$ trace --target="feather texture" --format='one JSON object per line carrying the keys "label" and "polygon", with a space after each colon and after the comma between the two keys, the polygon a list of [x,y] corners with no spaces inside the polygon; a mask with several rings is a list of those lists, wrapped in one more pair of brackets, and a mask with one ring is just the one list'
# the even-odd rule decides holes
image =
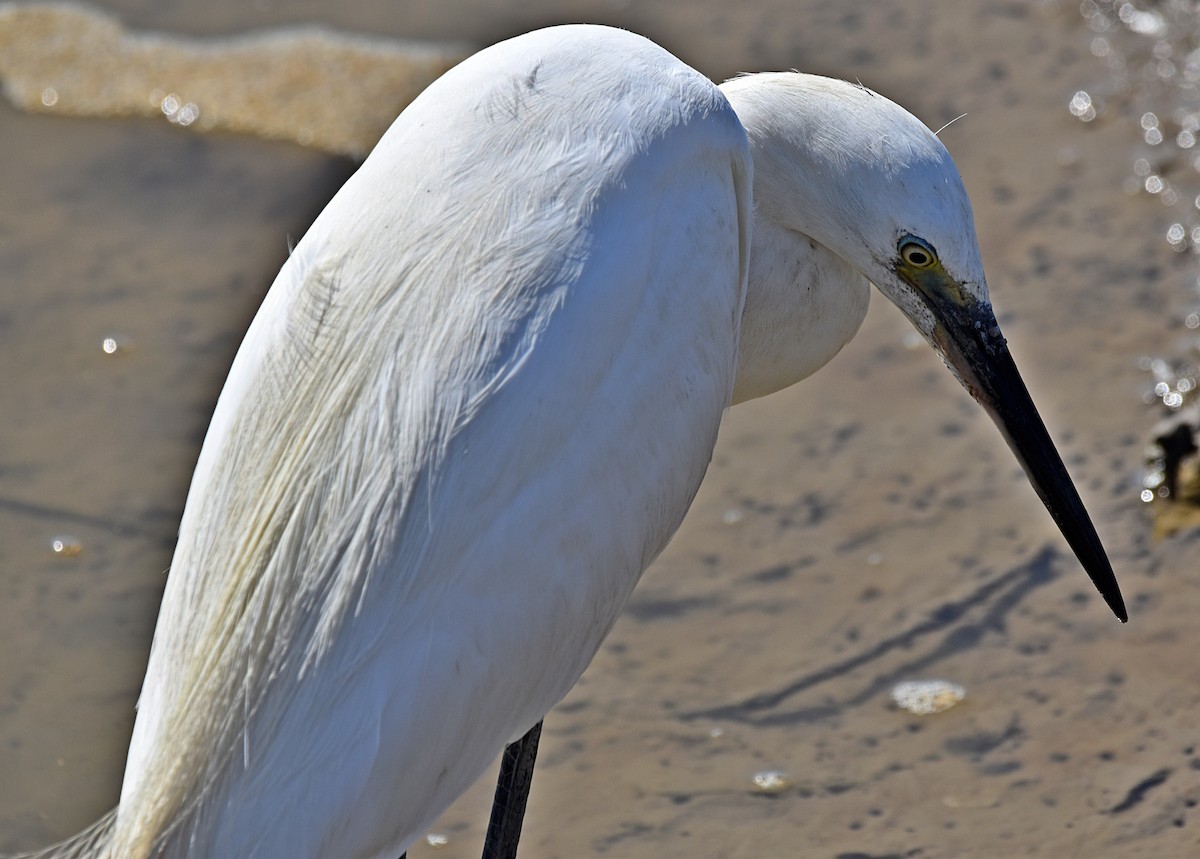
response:
{"label": "feather texture", "polygon": [[[235,361],[197,465],[155,637],[112,843],[112,855],[247,855],[395,854],[493,759],[506,741],[525,730],[568,690],[590,659],[647,562],[665,546],[697,488],[733,385],[733,359],[748,253],[749,160],[740,124],[713,85],[644,39],[610,30],[600,39],[582,29],[492,48],[451,72],[412,104],[300,242],[270,291]],[[562,665],[518,682],[494,670],[551,649]],[[290,833],[263,826],[267,799],[290,810]],[[431,746],[445,746],[446,772],[413,761]],[[668,361],[684,368],[675,379],[661,378]],[[492,715],[486,726],[471,717],[482,707]],[[514,593],[506,585],[517,574],[526,584]]]}

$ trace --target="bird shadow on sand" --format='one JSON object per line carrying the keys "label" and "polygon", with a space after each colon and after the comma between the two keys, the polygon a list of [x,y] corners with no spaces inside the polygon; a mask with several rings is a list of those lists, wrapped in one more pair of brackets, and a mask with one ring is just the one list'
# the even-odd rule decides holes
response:
{"label": "bird shadow on sand", "polygon": [[[864,650],[796,678],[779,689],[759,693],[735,703],[682,713],[683,721],[706,720],[724,720],[762,727],[816,722],[837,715],[844,710],[876,697],[901,679],[928,668],[946,657],[976,648],[989,632],[1005,633],[1007,617],[1035,591],[1055,581],[1061,573],[1055,566],[1060,553],[1047,545],[1021,566],[993,577],[962,598],[940,604],[927,617],[901,632],[876,643]],[[876,676],[856,692],[841,700],[828,700],[816,706],[788,707],[796,697],[881,660],[896,651],[912,651],[928,639],[934,639],[922,654]],[[983,609],[982,615],[974,615],[976,609]]]}

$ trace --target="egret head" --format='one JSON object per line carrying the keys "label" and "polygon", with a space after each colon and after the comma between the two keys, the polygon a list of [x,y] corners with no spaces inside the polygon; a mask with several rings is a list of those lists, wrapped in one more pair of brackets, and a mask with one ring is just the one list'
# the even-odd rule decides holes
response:
{"label": "egret head", "polygon": [[860,85],[795,73],[771,73],[736,78],[722,87],[746,129],[753,155],[755,223],[802,234],[864,276],[901,310],[934,347],[957,378],[994,419],[1048,509],[1106,601],[1121,620],[1127,616],[1114,575],[1089,518],[1018,373],[992,311],[977,242],[969,199],[953,161],[934,133],[903,108]]}
{"label": "egret head", "polygon": [[988,304],[988,293],[978,250],[970,202],[956,168],[937,136],[901,106],[861,86],[833,79],[795,73],[769,73],[738,77],[722,87],[742,121],[752,145],[755,174],[754,196],[757,218],[806,235],[857,269],[897,305],[928,338],[937,322],[916,282],[930,289],[953,283],[962,297]]}

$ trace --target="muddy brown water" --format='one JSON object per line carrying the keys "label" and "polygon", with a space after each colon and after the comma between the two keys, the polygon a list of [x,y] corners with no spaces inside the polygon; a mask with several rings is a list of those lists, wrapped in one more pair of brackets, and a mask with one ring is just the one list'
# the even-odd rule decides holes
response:
{"label": "muddy brown water", "polygon": [[[811,381],[729,414],[705,486],[674,543],[647,573],[628,609],[579,685],[547,719],[522,852],[529,857],[1181,857],[1200,855],[1200,582],[1195,534],[1153,544],[1136,482],[1147,415],[1137,358],[1162,343],[1188,261],[1162,242],[1163,206],[1119,190],[1128,170],[1128,131],[1115,121],[1080,124],[1065,109],[1071,94],[1101,76],[1072,3],[783,2],[414,4],[389,7],[358,1],[332,9],[316,2],[107,4],[128,26],[204,36],[308,20],[385,36],[485,43],[540,25],[577,19],[620,24],[651,36],[712,77],[788,66],[863,80],[937,127],[965,112],[943,135],[971,191],[993,298],[1018,362],[1108,547],[1131,610],[1127,627],[1115,622],[1072,558],[995,430],[893,308],[877,297],[859,337]],[[196,135],[154,120],[78,120],[26,115],[0,104],[0,741],[0,851],[33,848],[72,833],[115,804],[137,695],[186,486],[212,406],[239,339],[287,249],[353,168],[353,163],[285,144],[219,134]],[[446,843],[416,845],[410,856],[475,857],[480,847],[491,786],[481,782],[432,828]],[[894,681],[941,676],[966,686],[967,700],[937,717],[907,716],[889,705]],[[769,796],[754,791],[754,772],[786,770],[792,786]],[[79,556],[57,557],[48,546],[60,534],[79,540]],[[100,344],[112,335],[123,347],[109,356]]]}

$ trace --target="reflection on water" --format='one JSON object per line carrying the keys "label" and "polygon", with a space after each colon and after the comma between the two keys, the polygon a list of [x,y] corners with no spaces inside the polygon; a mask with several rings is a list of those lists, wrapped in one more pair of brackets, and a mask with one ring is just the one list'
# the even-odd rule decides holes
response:
{"label": "reflection on water", "polygon": [[[1085,123],[1111,113],[1129,125],[1134,136],[1125,191],[1155,198],[1168,208],[1164,238],[1176,253],[1200,254],[1200,57],[1200,8],[1195,3],[1169,0],[1142,9],[1125,0],[1084,0],[1079,9],[1093,35],[1089,51],[1103,62],[1109,77],[1090,91],[1077,91],[1068,104],[1071,113]],[[1139,494],[1143,502],[1155,504],[1157,533],[1164,534],[1200,524],[1196,475],[1200,473],[1193,436],[1200,436],[1200,414],[1194,406],[1200,349],[1200,282],[1195,265],[1187,268],[1188,291],[1182,300],[1185,305],[1168,327],[1183,323],[1174,358],[1143,356],[1139,366],[1151,376],[1143,395],[1146,403],[1160,403],[1164,418],[1151,429]]]}
{"label": "reflection on water", "polygon": [[0,6],[0,77],[10,100],[24,110],[82,116],[163,116],[174,124],[205,130],[226,130],[294,141],[333,153],[361,157],[369,151],[402,108],[434,79],[471,52],[465,45],[405,42],[345,34],[318,27],[294,28],[204,41],[160,34],[129,33],[113,17],[81,6],[16,4]]}
{"label": "reflection on water", "polygon": [[1102,61],[1109,77],[1091,90],[1077,92],[1068,105],[1071,113],[1086,123],[1109,112],[1136,123],[1137,142],[1132,149],[1131,170],[1125,190],[1156,196],[1179,219],[1166,229],[1166,238],[1175,250],[1200,252],[1200,149],[1195,148],[1200,127],[1200,11],[1193,3],[1168,0],[1143,11],[1125,0],[1084,0],[1079,9],[1094,35],[1090,43],[1091,53]]}
{"label": "reflection on water", "polygon": [[73,557],[79,555],[83,550],[82,544],[77,538],[67,535],[57,535],[50,542],[51,550],[57,555],[64,557]]}

